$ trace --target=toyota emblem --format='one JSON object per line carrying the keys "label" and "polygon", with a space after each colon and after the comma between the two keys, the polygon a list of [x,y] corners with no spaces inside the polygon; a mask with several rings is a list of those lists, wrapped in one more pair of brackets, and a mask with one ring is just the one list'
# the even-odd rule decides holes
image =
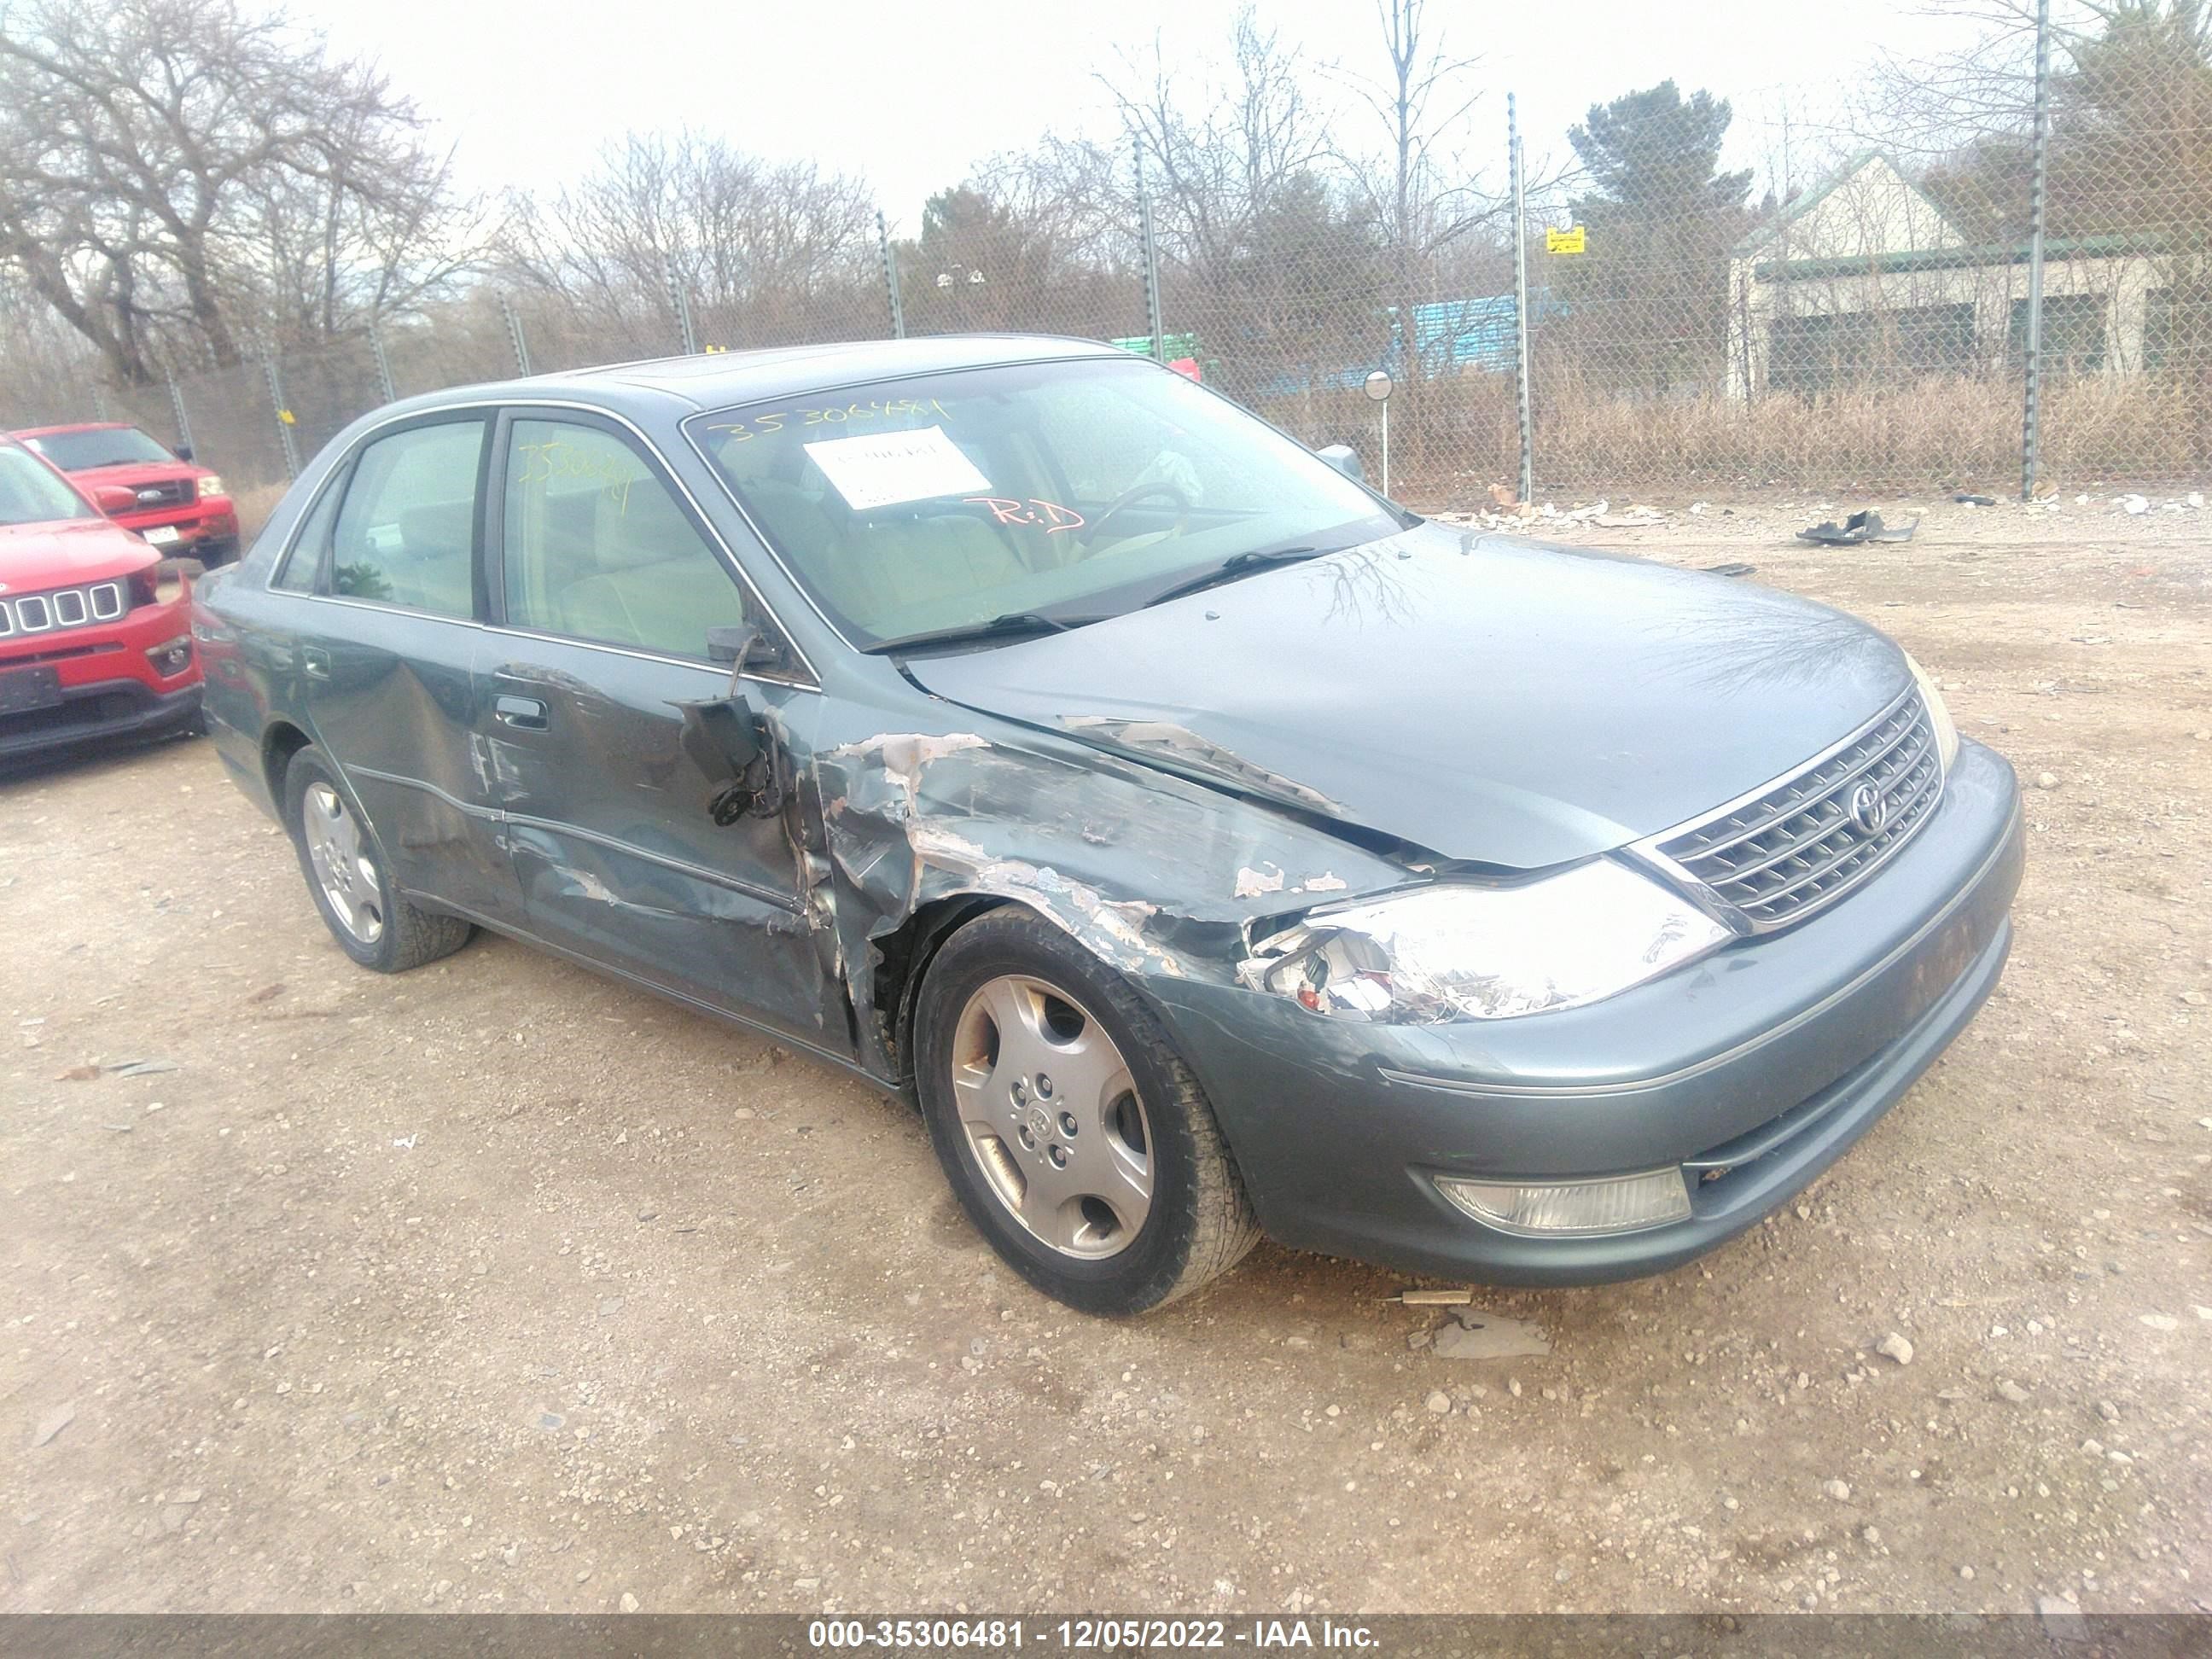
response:
{"label": "toyota emblem", "polygon": [[1879,788],[1872,782],[1862,782],[1851,794],[1848,812],[1852,823],[1863,836],[1870,837],[1881,832],[1887,817],[1887,801]]}

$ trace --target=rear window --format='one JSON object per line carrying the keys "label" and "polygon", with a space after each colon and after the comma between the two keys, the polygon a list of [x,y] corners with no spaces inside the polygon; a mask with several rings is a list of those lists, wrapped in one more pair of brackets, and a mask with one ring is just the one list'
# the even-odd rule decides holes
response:
{"label": "rear window", "polygon": [[144,432],[132,427],[43,434],[23,441],[64,471],[76,471],[112,465],[136,464],[174,464],[178,458]]}

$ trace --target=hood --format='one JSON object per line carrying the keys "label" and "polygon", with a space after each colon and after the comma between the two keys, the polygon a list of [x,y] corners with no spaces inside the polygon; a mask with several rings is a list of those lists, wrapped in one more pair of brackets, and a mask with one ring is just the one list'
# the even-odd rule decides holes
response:
{"label": "hood", "polygon": [[1607,554],[1545,546],[1427,525],[1380,543],[1261,574],[1108,622],[997,648],[909,660],[909,673],[945,698],[1401,839],[1450,859],[1514,868],[1540,867],[1608,850],[1682,823],[1794,769],[1873,716],[1911,683],[1903,653],[1878,632],[1833,610],[1754,586]]}
{"label": "hood", "polygon": [[27,592],[123,576],[158,562],[159,557],[139,536],[104,518],[0,526],[0,592]]}

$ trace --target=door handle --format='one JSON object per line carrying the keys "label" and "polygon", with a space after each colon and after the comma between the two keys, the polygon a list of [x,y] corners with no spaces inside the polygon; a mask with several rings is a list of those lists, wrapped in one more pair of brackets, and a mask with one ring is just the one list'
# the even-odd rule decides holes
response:
{"label": "door handle", "polygon": [[540,699],[507,695],[498,695],[495,701],[495,715],[500,722],[518,729],[540,731],[548,729],[548,704]]}
{"label": "door handle", "polygon": [[302,665],[306,674],[310,678],[326,680],[331,677],[331,662],[327,652],[319,647],[304,647],[301,651]]}

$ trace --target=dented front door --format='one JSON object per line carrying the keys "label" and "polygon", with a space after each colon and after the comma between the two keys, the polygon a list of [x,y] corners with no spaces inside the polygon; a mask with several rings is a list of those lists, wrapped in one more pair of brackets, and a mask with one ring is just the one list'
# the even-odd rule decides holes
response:
{"label": "dented front door", "polygon": [[[744,813],[719,823],[714,804],[728,780],[710,776],[686,745],[678,702],[716,697],[727,687],[727,672],[651,659],[586,644],[495,634],[480,698],[489,716],[480,739],[501,806],[530,931],[550,943],[718,1009],[751,1018],[838,1055],[851,1053],[847,1021],[830,1016],[827,978],[801,896],[798,861],[782,811]],[[777,724],[811,720],[813,694],[748,681],[748,701]]]}

